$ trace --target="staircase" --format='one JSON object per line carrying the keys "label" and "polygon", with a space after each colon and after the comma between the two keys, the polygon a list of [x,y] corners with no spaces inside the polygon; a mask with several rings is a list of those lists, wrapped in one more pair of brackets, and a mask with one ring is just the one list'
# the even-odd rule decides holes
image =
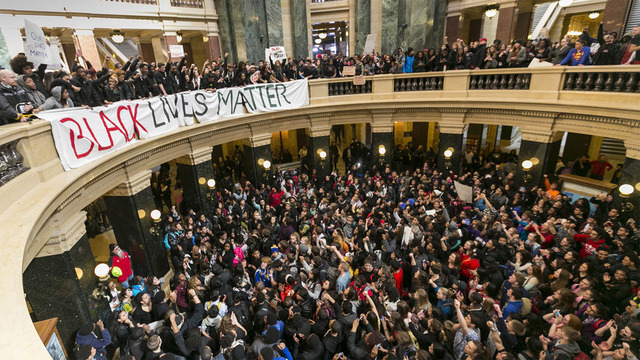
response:
{"label": "staircase", "polygon": [[616,156],[625,156],[626,152],[626,148],[623,140],[616,139],[610,138],[605,137],[602,143],[600,153],[609,156],[607,157]]}

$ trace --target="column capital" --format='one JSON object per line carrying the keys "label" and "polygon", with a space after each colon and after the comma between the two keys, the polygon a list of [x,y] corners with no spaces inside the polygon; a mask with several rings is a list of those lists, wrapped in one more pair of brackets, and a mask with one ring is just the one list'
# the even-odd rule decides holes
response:
{"label": "column capital", "polygon": [[309,136],[313,138],[313,137],[317,137],[330,136],[331,128],[332,127],[315,127],[315,126],[309,129]]}
{"label": "column capital", "polygon": [[58,212],[53,215],[52,220],[39,234],[39,236],[48,237],[43,247],[36,255],[36,257],[42,257],[54,255],[59,255],[71,249],[86,233],[85,220],[86,222],[86,211],[81,211],[74,214],[67,214],[63,212]]}
{"label": "column capital", "polygon": [[633,159],[636,160],[640,160],[640,143],[638,140],[632,139],[625,139],[624,142],[626,149],[625,157]]}
{"label": "column capital", "polygon": [[212,160],[212,147],[205,147],[194,150],[189,154],[180,157],[176,159],[176,163],[188,165],[197,165]]}
{"label": "column capital", "polygon": [[549,130],[543,128],[538,130],[534,129],[521,129],[522,140],[537,142],[542,143],[550,143],[561,140],[564,135],[564,132],[553,132]]}
{"label": "column capital", "polygon": [[449,109],[441,109],[441,121],[438,122],[439,130],[441,133],[454,134],[461,134],[464,132],[466,115],[467,111],[464,109],[451,108]]}
{"label": "column capital", "polygon": [[150,182],[151,170],[146,170],[141,172],[133,174],[127,174],[127,178],[124,182],[117,186],[113,189],[105,194],[105,196],[131,196],[136,194],[150,186]]}
{"label": "column capital", "polygon": [[248,145],[251,147],[258,147],[260,146],[271,145],[272,135],[270,132],[266,134],[253,135],[249,140],[248,138]]}

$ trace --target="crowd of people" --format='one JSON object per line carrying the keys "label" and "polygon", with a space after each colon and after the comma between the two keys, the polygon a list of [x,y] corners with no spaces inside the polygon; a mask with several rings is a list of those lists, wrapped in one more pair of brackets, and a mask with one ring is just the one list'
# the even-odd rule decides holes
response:
{"label": "crowd of people", "polygon": [[132,57],[124,64],[115,63],[114,67],[109,67],[110,57],[106,57],[101,70],[96,71],[88,60],[77,57],[70,67],[71,74],[64,71],[46,72],[46,65],[40,65],[36,70],[23,53],[11,59],[11,70],[0,70],[0,124],[29,120],[30,116],[44,110],[67,108],[80,106],[91,107],[110,104],[117,101],[139,99],[201,89],[213,91],[220,88],[243,86],[255,83],[274,83],[300,79],[332,78],[343,77],[344,66],[354,66],[356,75],[392,74],[463,69],[483,69],[517,67],[526,67],[533,61],[572,66],[593,65],[640,64],[640,59],[636,60],[636,53],[640,48],[640,26],[634,27],[632,34],[619,38],[616,32],[606,33],[600,23],[597,38],[593,38],[586,30],[576,39],[567,35],[559,42],[552,43],[544,34],[537,39],[507,43],[496,40],[488,46],[486,37],[466,45],[461,38],[452,43],[446,37],[442,47],[417,51],[411,48],[405,51],[399,48],[394,54],[381,54],[375,52],[348,57],[341,54],[333,55],[320,55],[316,58],[298,59],[289,58],[286,63],[261,60],[256,63],[248,61],[230,62],[226,53],[223,58],[205,62],[202,67],[186,63],[186,55],[177,62],[145,62],[140,56]]}
{"label": "crowd of people", "polygon": [[[78,359],[108,358],[119,348],[120,359],[315,360],[494,360],[636,359],[640,354],[639,230],[630,214],[619,211],[610,195],[602,194],[573,201],[545,176],[545,185],[519,188],[504,165],[499,171],[489,157],[481,167],[466,168],[457,174],[437,172],[431,156],[400,170],[389,164],[352,165],[342,176],[336,171],[321,179],[314,173],[279,173],[259,184],[248,182],[242,171],[229,173],[216,185],[212,215],[172,206],[162,217],[162,240],[167,250],[175,273],[165,293],[158,277],[143,278],[132,272],[130,256],[112,244],[112,276],[107,293],[112,312],[108,318],[78,330]],[[468,204],[459,198],[452,180],[473,186],[474,200]]]}

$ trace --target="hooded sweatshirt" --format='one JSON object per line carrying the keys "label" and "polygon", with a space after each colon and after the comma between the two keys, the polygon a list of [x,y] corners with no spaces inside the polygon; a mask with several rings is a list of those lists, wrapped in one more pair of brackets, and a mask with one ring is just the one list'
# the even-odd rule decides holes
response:
{"label": "hooded sweatshirt", "polygon": [[[41,106],[43,110],[60,109],[64,107],[61,101],[61,99],[63,88],[62,86],[56,86],[51,89],[52,96],[46,99],[46,101]],[[69,98],[67,98],[66,103],[67,107],[74,107],[73,101]]]}
{"label": "hooded sweatshirt", "polygon": [[545,360],[572,360],[575,356],[579,354],[581,350],[579,346],[576,342],[573,342],[569,344],[564,344],[556,345],[546,358]]}
{"label": "hooded sweatshirt", "polygon": [[45,103],[46,97],[40,91],[31,89],[25,82],[26,75],[18,75],[18,84],[25,92],[32,104],[35,108],[39,107]]}

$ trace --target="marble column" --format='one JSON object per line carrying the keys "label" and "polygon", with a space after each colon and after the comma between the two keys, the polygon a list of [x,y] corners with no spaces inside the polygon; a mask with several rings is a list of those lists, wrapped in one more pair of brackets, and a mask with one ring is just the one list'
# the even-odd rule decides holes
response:
{"label": "marble column", "polygon": [[119,185],[104,196],[108,214],[118,245],[131,256],[134,274],[146,276],[150,273],[160,277],[164,276],[169,270],[169,264],[167,260],[166,252],[160,235],[155,236],[151,233],[154,223],[150,216],[151,211],[155,209],[155,203],[150,184],[151,171],[142,171],[144,172],[129,175],[124,183]]}
{"label": "marble column", "polygon": [[[371,168],[376,167],[382,172],[385,165],[388,164],[392,164],[392,156],[394,148],[392,128],[376,128],[372,127],[372,140],[371,155],[372,161]],[[379,151],[381,144],[385,149],[385,154],[381,156]]]}
{"label": "marble column", "polygon": [[[437,167],[440,172],[452,172],[456,174],[460,173],[463,148],[463,143],[465,123],[466,113],[462,110],[452,109],[441,112],[441,118],[438,124],[439,132],[439,137],[436,160],[437,162]],[[448,149],[452,150],[452,155],[447,159],[443,153]]]}
{"label": "marble column", "polygon": [[209,190],[207,181],[214,178],[212,163],[212,148],[206,147],[193,152],[185,156],[176,159],[177,169],[177,178],[181,181],[183,188],[183,209],[190,208],[197,212],[202,211],[208,218],[212,217],[215,211],[215,204],[206,197]]}
{"label": "marble column", "polygon": [[382,0],[382,19],[383,19],[381,27],[381,47],[380,52],[392,54],[399,47],[398,36],[399,29],[398,24],[399,14],[398,9],[400,1],[396,0]]}
{"label": "marble column", "polygon": [[229,25],[231,30],[230,35],[233,40],[233,43],[235,47],[235,56],[236,54],[235,62],[246,61],[248,58],[247,44],[245,40],[246,35],[245,32],[244,14],[243,1],[233,0],[226,0],[229,13],[229,17],[230,21]]}
{"label": "marble column", "polygon": [[[515,183],[519,186],[525,186],[529,188],[543,185],[543,176],[547,174],[553,179],[556,164],[558,159],[559,151],[563,133],[560,132],[544,136],[523,132],[516,170],[515,177]],[[522,163],[526,160],[531,160],[535,165],[527,172],[531,177],[531,181],[525,183],[524,178],[526,173],[522,167]]]}
{"label": "marble column", "polygon": [[356,0],[356,13],[355,40],[356,44],[355,53],[359,54],[363,52],[366,40],[367,35],[371,33],[371,0]]}
{"label": "marble column", "polygon": [[229,53],[228,61],[233,62],[237,62],[237,52],[235,43],[235,39],[233,35],[233,25],[229,5],[227,0],[214,1],[217,7],[218,20],[221,48],[220,54]]}
{"label": "marble column", "polygon": [[104,310],[109,310],[106,302],[94,299],[91,295],[93,291],[98,285],[98,281],[94,274],[95,262],[87,236],[85,226],[86,214],[83,210],[81,213],[53,215],[57,218],[48,225],[48,240],[43,248],[30,263],[23,274],[23,280],[24,290],[36,321],[58,317],[57,328],[60,334],[62,343],[70,355],[74,346],[76,333],[81,326],[90,321],[96,321],[100,318],[104,318]]}
{"label": "marble column", "polygon": [[298,58],[304,58],[308,57],[310,48],[308,32],[309,31],[307,19],[307,4],[308,0],[290,0],[291,20],[293,43],[294,50],[293,57]]}
{"label": "marble column", "polygon": [[281,22],[283,43],[282,44],[285,48],[288,57],[292,57],[294,53],[293,38],[292,21],[291,12],[291,0],[280,0],[281,16]]}
{"label": "marble column", "polygon": [[[510,7],[502,7],[499,9],[498,20],[498,24],[496,32],[496,39],[502,40],[502,43],[510,43],[513,38],[516,16],[516,6]],[[474,41],[478,39],[476,39],[468,39]],[[521,40],[526,41],[526,38]]]}
{"label": "marble column", "polygon": [[[263,136],[257,136],[250,139],[244,145],[244,169],[249,180],[255,185],[264,183],[268,181],[270,182],[270,176],[275,170],[273,166],[268,170],[265,169],[262,164],[257,163],[260,159],[269,161],[273,164],[272,157],[271,142],[271,134]],[[265,174],[267,177],[265,180]]]}
{"label": "marble column", "polygon": [[626,15],[629,8],[629,4],[632,0],[608,0],[605,5],[603,13],[602,21],[604,25],[604,30],[608,31],[609,33],[614,31],[618,33],[618,41],[623,34],[625,23]]}
{"label": "marble column", "polygon": [[622,199],[618,188],[616,188],[611,192],[614,196],[614,200],[619,209],[621,204],[625,202],[628,202],[634,205],[633,211],[629,212],[623,212],[623,218],[627,219],[632,216],[636,222],[640,221],[640,191],[637,184],[640,184],[640,160],[629,156],[640,155],[640,152],[636,151],[630,151],[628,148],[623,167],[619,185],[628,184],[632,185],[634,188],[634,192],[627,198]]}
{"label": "marble column", "polygon": [[282,9],[281,4],[281,0],[265,0],[266,12],[266,18],[268,26],[268,41],[267,46],[284,46],[283,23],[282,17],[283,17]]}
{"label": "marble column", "polygon": [[[311,157],[310,162],[312,172],[315,168],[318,181],[323,181],[326,175],[330,175],[332,168],[330,145],[330,127],[320,129],[316,128],[312,128],[310,132],[308,153]],[[326,153],[326,157],[323,161],[317,151],[321,149]]]}
{"label": "marble column", "polygon": [[210,34],[208,41],[204,44],[205,48],[205,56],[207,59],[216,60],[221,57],[224,53],[221,53],[220,44],[220,38],[217,36],[211,36]]}
{"label": "marble column", "polygon": [[[269,34],[267,24],[267,17],[265,9],[265,0],[237,0],[233,3],[242,3],[243,12],[244,36],[244,40],[246,44],[246,51],[248,60],[257,64],[260,59],[264,60],[265,49],[268,45],[268,38]],[[239,41],[240,37],[236,36],[236,41]]]}

